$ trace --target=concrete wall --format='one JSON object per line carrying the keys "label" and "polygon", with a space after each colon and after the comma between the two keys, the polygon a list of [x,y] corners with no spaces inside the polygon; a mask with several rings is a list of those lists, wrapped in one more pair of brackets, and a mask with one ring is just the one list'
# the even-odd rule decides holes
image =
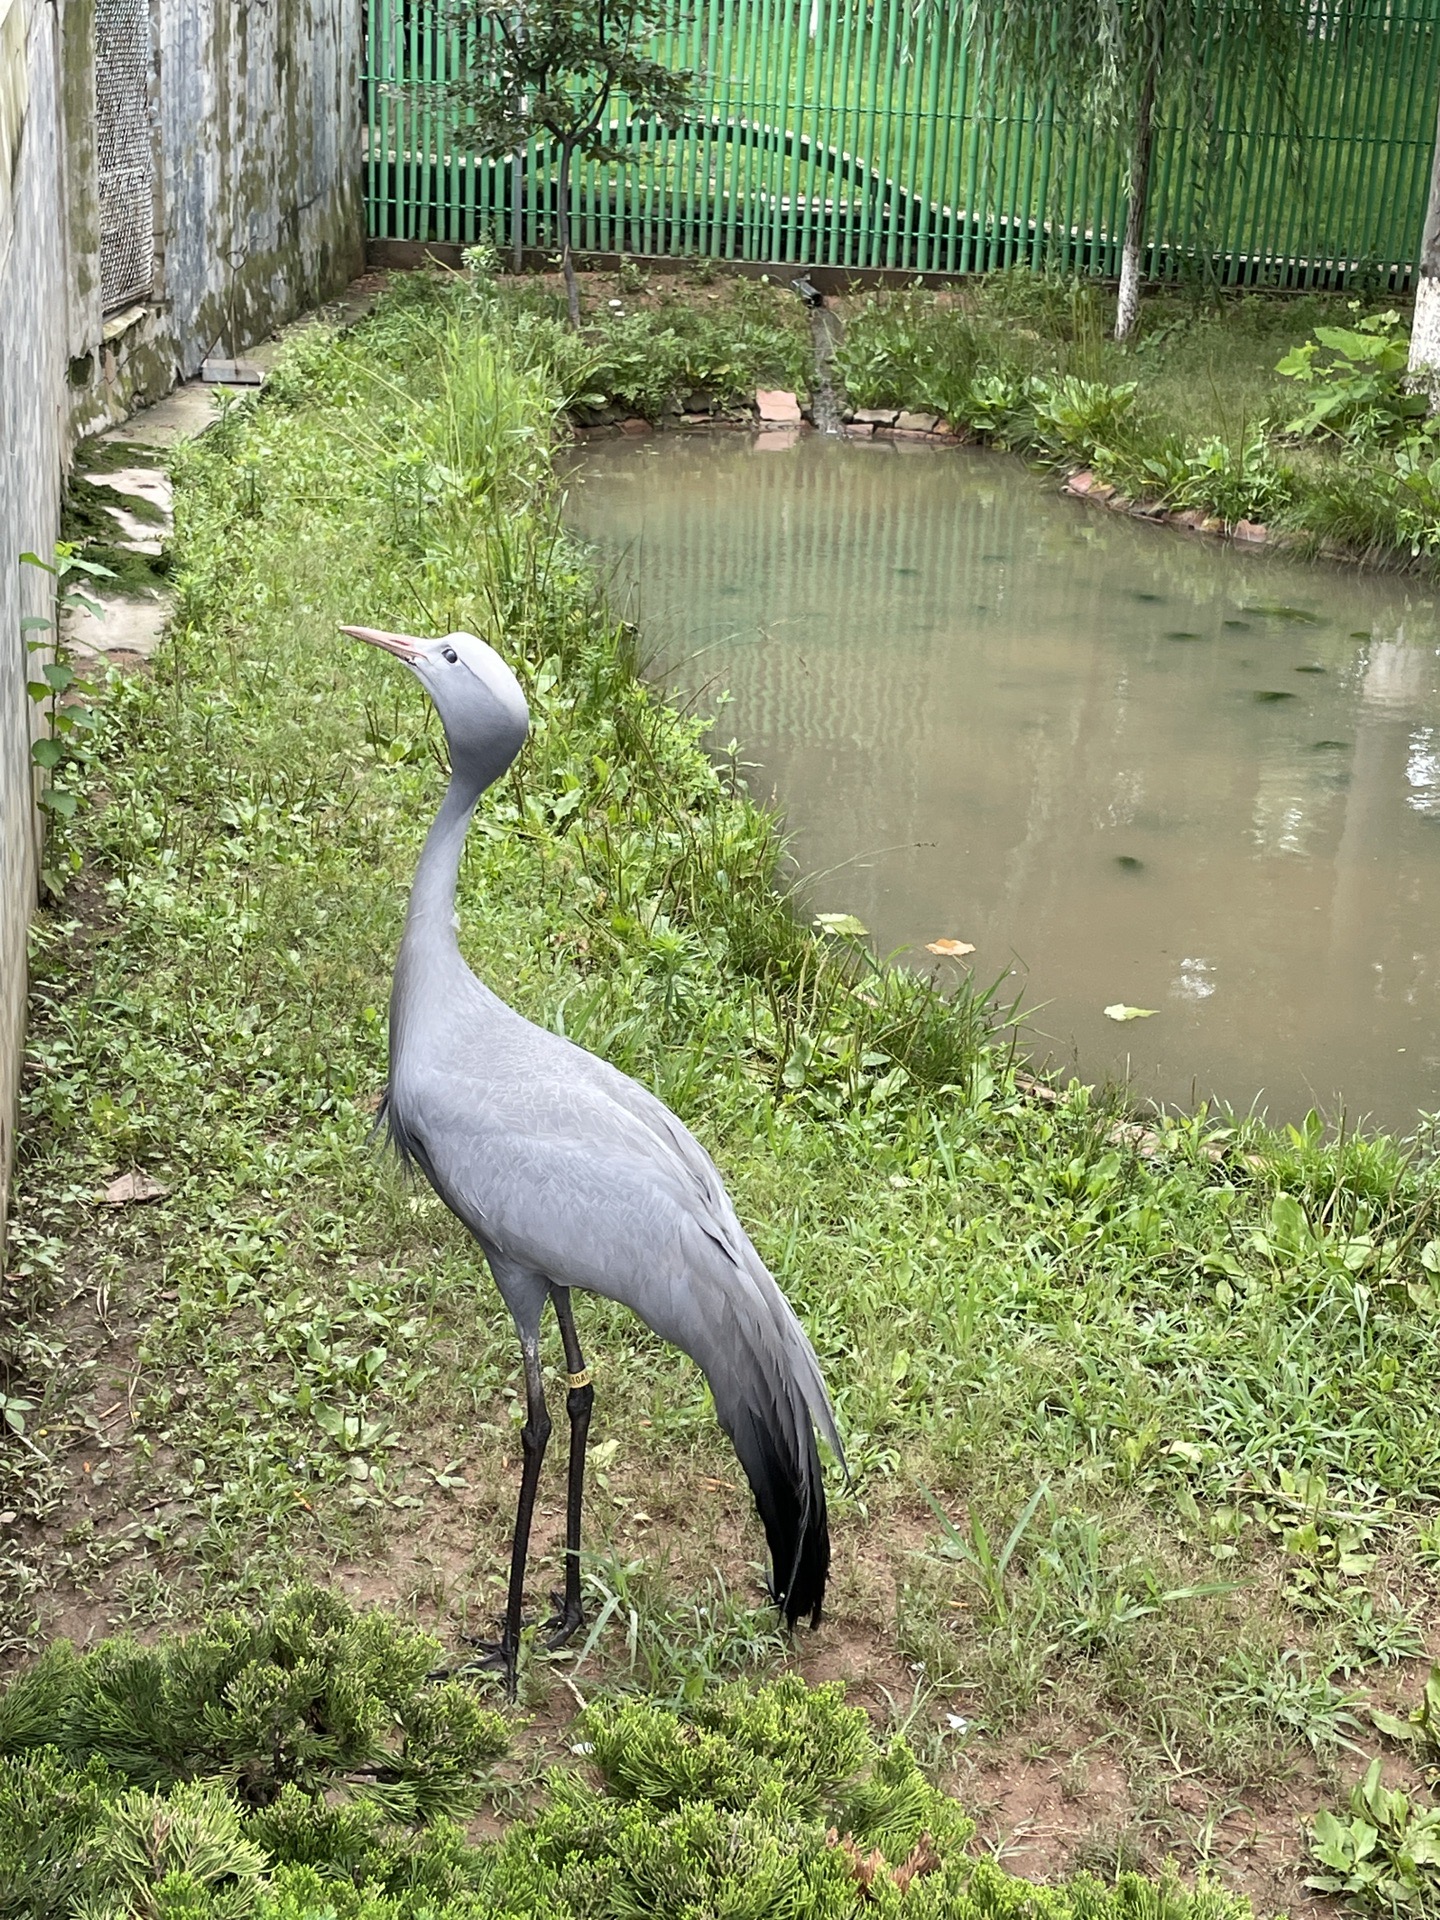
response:
{"label": "concrete wall", "polygon": [[54,241],[62,226],[58,120],[59,38],[56,11],[39,0],[0,0],[0,1178],[8,1171],[13,1144],[14,1097],[24,1010],[26,929],[36,886],[38,839],[29,748],[35,707],[26,694],[28,659],[20,625],[23,615],[48,613],[47,576],[17,559],[27,549],[48,558],[56,536],[67,429],[63,329],[45,320],[65,312],[61,254]]}
{"label": "concrete wall", "polygon": [[71,153],[90,186],[72,199],[69,228],[72,254],[81,265],[72,294],[70,353],[76,419],[86,427],[123,416],[138,402],[195,373],[206,356],[231,357],[300,311],[331,295],[363,269],[363,201],[360,175],[362,0],[151,0],[155,49],[156,277],[152,298],[103,320],[98,282],[93,143],[85,150],[94,91],[94,0],[64,0],[68,15],[65,81],[73,97]]}
{"label": "concrete wall", "polygon": [[10,1164],[24,1000],[26,927],[36,894],[39,840],[30,757],[33,705],[24,691],[30,662],[19,627],[24,613],[49,614],[46,575],[17,561],[22,550],[48,557],[58,536],[62,475],[76,439],[162,395],[212,355],[230,357],[340,288],[363,267],[360,131],[361,0],[150,0],[149,98],[155,179],[155,274],[149,294],[118,313],[102,311],[95,89],[96,0],[0,0],[0,1245]]}

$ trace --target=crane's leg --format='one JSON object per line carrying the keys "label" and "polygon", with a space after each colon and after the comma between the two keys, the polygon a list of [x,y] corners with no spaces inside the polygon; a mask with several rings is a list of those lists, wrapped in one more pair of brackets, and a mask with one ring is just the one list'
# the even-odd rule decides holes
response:
{"label": "crane's leg", "polygon": [[532,1521],[540,1474],[551,1425],[543,1389],[537,1335],[521,1335],[527,1403],[527,1420],[522,1432],[523,1467],[512,1546],[511,1568],[500,1649],[507,1693],[512,1700],[517,1692],[517,1662],[520,1637],[525,1572]]}
{"label": "crane's leg", "polygon": [[517,1661],[521,1633],[524,1582],[532,1520],[542,1463],[551,1428],[541,1377],[538,1324],[534,1330],[520,1329],[527,1401],[527,1419],[522,1431],[523,1466],[513,1538],[507,1601],[498,1644],[467,1635],[469,1642],[481,1649],[482,1657],[475,1665],[504,1673],[507,1696],[513,1700],[517,1691]]}
{"label": "crane's leg", "polygon": [[569,1288],[552,1284],[551,1292],[564,1347],[568,1378],[566,1408],[570,1426],[570,1442],[567,1489],[564,1593],[551,1594],[556,1613],[547,1624],[546,1644],[552,1648],[564,1645],[584,1622],[580,1572],[580,1548],[585,1460],[594,1391],[575,1328]]}

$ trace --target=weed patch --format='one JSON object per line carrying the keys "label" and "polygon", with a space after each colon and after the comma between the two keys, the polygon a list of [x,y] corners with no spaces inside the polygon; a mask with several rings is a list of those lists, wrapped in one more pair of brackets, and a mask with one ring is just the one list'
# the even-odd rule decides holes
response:
{"label": "weed patch", "polygon": [[993,276],[959,297],[914,291],[869,296],[853,304],[835,365],[855,406],[932,407],[973,432],[1051,464],[1089,467],[1127,497],[1174,509],[1195,509],[1230,525],[1249,519],[1356,556],[1402,565],[1431,558],[1440,545],[1440,459],[1423,422],[1425,401],[1405,388],[1406,339],[1396,315],[1335,296],[1278,301],[1251,296],[1213,306],[1176,296],[1156,296],[1134,346],[1121,348],[1107,338],[1101,296],[1089,283],[1016,271]]}

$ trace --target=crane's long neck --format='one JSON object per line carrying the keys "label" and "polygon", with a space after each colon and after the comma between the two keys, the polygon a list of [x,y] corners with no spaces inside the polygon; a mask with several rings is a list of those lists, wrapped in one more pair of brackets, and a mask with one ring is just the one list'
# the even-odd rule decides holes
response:
{"label": "crane's long neck", "polygon": [[428,833],[413,881],[402,947],[404,956],[459,954],[455,926],[455,901],[459,867],[469,823],[484,786],[480,784],[454,776]]}

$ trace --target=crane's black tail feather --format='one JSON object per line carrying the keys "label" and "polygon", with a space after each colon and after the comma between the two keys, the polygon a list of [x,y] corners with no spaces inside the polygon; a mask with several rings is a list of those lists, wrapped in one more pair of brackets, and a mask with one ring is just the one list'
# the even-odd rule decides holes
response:
{"label": "crane's black tail feather", "polygon": [[724,1420],[753,1492],[771,1556],[773,1598],[791,1626],[808,1614],[812,1626],[819,1623],[830,1561],[828,1517],[819,1456],[809,1411],[799,1393],[782,1388],[777,1394],[745,1398]]}

